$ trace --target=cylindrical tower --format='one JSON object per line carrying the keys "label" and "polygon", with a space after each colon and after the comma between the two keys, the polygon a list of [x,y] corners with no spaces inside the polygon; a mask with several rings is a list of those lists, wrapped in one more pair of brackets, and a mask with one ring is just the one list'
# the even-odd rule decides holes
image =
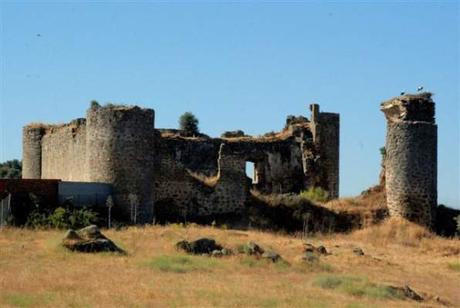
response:
{"label": "cylindrical tower", "polygon": [[44,132],[44,127],[37,125],[30,125],[23,128],[23,150],[22,173],[22,178],[27,179],[41,179],[41,167],[42,149],[41,142]]}
{"label": "cylindrical tower", "polygon": [[96,106],[89,109],[87,113],[86,161],[87,171],[87,179],[94,182],[109,183],[113,185],[115,205],[122,216],[137,223],[147,223],[152,222],[154,214],[154,198],[153,194],[154,178],[154,111],[150,109],[142,109],[138,107],[110,105],[105,107]]}
{"label": "cylindrical tower", "polygon": [[435,107],[431,97],[431,93],[423,93],[416,95],[403,95],[382,103],[381,108],[387,119],[386,155],[385,160],[385,182],[387,205],[391,216],[401,217],[428,227],[432,225],[437,203],[437,128],[434,117],[435,113]]}

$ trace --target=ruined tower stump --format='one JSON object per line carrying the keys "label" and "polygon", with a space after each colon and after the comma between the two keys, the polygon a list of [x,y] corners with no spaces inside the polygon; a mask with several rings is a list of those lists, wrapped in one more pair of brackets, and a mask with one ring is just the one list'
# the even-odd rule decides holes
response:
{"label": "ruined tower stump", "polygon": [[431,93],[423,93],[416,95],[403,95],[381,103],[381,109],[387,118],[387,127],[385,169],[387,206],[392,217],[401,217],[416,223],[427,226],[431,226],[437,204],[437,126],[434,119],[435,111],[435,105],[431,97]]}

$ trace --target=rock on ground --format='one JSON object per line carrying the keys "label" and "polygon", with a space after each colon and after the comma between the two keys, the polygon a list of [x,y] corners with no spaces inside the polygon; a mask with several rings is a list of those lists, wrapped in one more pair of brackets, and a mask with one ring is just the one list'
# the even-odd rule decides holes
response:
{"label": "rock on ground", "polygon": [[108,252],[125,253],[122,249],[117,246],[109,239],[102,234],[97,226],[93,225],[81,229],[77,231],[71,229],[67,231],[62,243],[63,246],[72,251],[84,252],[88,253],[103,252]]}
{"label": "rock on ground", "polygon": [[214,250],[215,251],[222,251],[223,247],[221,245],[217,244],[215,240],[210,238],[203,238],[190,242],[184,240],[177,243],[176,244],[176,248],[184,251],[191,254],[212,254]]}

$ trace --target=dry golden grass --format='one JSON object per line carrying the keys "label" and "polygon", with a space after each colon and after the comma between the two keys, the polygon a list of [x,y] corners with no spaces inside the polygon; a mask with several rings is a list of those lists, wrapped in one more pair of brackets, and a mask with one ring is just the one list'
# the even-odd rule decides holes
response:
{"label": "dry golden grass", "polygon": [[[55,230],[45,231],[35,231],[19,229],[5,229],[0,231],[0,307],[285,307],[436,307],[445,304],[460,306],[460,273],[449,265],[459,261],[460,241],[443,239],[436,237],[414,225],[391,221],[346,235],[318,236],[307,240],[314,245],[324,245],[333,254],[321,257],[320,265],[308,266],[299,259],[303,249],[303,240],[292,236],[252,231],[224,230],[193,225],[185,228],[177,225],[128,228],[122,231],[108,230],[102,231],[128,252],[126,256],[110,254],[84,254],[68,252],[59,245],[64,232]],[[272,264],[239,255],[219,259],[197,256],[187,256],[175,250],[174,244],[181,239],[191,240],[205,236],[212,237],[225,246],[235,249],[239,245],[251,240],[279,252],[288,263]],[[425,302],[354,295],[334,289],[324,289],[316,284],[325,277],[356,277],[377,285],[388,285],[401,286],[407,284],[426,298]],[[355,256],[352,251],[354,247],[360,247],[365,251],[365,256]]]}

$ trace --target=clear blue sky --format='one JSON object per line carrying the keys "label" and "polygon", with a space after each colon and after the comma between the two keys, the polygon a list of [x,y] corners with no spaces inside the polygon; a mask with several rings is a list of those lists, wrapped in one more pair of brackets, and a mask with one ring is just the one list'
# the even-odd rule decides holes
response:
{"label": "clear blue sky", "polygon": [[2,1],[1,6],[1,84],[0,161],[21,157],[21,127],[30,121],[63,122],[83,116],[91,99],[141,105],[156,109],[156,127],[176,127],[179,115],[186,111],[193,111],[199,118],[201,131],[216,137],[226,130],[242,129],[248,134],[261,134],[268,131],[281,129],[288,114],[309,115],[308,104],[317,101],[323,110],[341,113],[341,196],[355,195],[377,182],[380,165],[379,148],[385,143],[385,120],[379,109],[380,102],[404,91],[412,92],[420,85],[435,93],[439,131],[439,202],[459,208],[459,2],[394,2],[376,4],[355,2],[322,4],[318,2],[292,3],[238,3],[184,2],[172,3],[122,2],[76,3]]}

